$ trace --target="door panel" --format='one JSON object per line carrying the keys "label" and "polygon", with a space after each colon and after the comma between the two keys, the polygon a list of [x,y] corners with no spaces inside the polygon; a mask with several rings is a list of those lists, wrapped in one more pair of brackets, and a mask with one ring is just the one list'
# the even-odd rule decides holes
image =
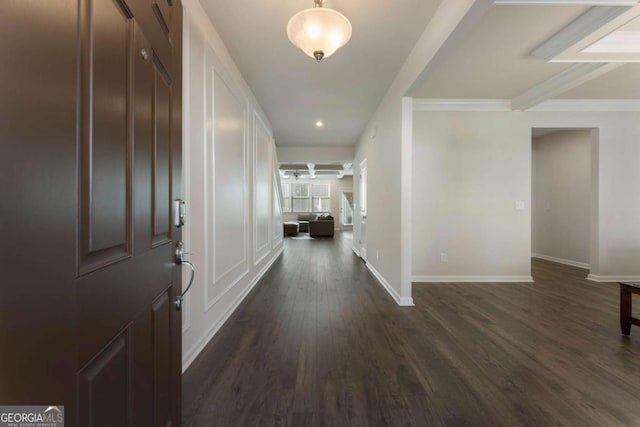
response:
{"label": "door panel", "polygon": [[77,0],[60,0],[52,2],[28,1],[2,1],[0,17],[0,92],[0,176],[3,183],[0,201],[2,246],[0,260],[2,296],[0,300],[0,403],[18,405],[27,402],[72,402],[75,394],[75,305],[73,279],[77,272],[76,230],[77,198],[77,104]]}
{"label": "door panel", "polygon": [[165,34],[168,40],[171,41],[171,36],[172,6],[168,0],[159,0],[158,2],[154,2],[152,6],[157,19],[158,23]]}
{"label": "door panel", "polygon": [[171,285],[172,245],[166,245],[145,253],[132,259],[133,263],[126,261],[81,278],[77,282],[78,314],[79,323],[78,328],[80,342],[79,349],[79,360],[82,366],[105,346],[110,340],[143,310],[150,310],[151,302],[163,291]]}
{"label": "door panel", "polygon": [[154,93],[153,112],[154,132],[153,153],[154,161],[153,165],[154,207],[154,231],[153,240],[154,246],[171,240],[170,232],[171,168],[171,93],[170,78],[166,69],[155,54],[153,60],[153,71]]}
{"label": "door panel", "polygon": [[96,427],[103,426],[131,426],[132,400],[132,392],[130,380],[132,372],[130,333],[128,328],[117,337],[95,357],[79,374],[79,425]]}
{"label": "door panel", "polygon": [[166,426],[170,418],[170,354],[171,310],[170,297],[168,292],[164,292],[152,305],[153,331],[153,353],[154,387],[153,393],[154,399],[154,425],[159,426]]}
{"label": "door panel", "polygon": [[136,20],[135,31],[135,42],[133,51],[134,67],[134,93],[135,99],[134,108],[134,139],[135,143],[133,147],[134,169],[136,173],[133,183],[133,191],[135,196],[134,211],[134,255],[140,255],[150,250],[153,233],[151,225],[153,197],[148,177],[152,176],[153,168],[154,113],[153,108],[155,83],[153,77],[154,73],[152,57],[152,47]]}
{"label": "door panel", "polygon": [[132,27],[133,21],[121,4],[113,1],[98,1],[84,0],[81,4],[81,32],[83,40],[81,44],[81,99],[80,103],[81,119],[81,135],[80,222],[79,226],[81,255],[80,270],[83,274],[127,257],[131,254],[131,207],[129,189],[131,173],[128,126],[129,122],[129,108],[131,97],[129,86],[131,45],[133,37]]}
{"label": "door panel", "polygon": [[4,226],[2,233],[10,251],[1,253],[2,271],[8,273],[0,302],[0,401],[4,404],[56,404],[65,406],[65,426],[113,426],[180,425],[181,318],[172,302],[181,289],[181,271],[174,264],[174,248],[182,233],[170,223],[172,198],[181,196],[181,6],[178,0],[168,3],[176,48],[169,45],[166,35],[158,30],[157,19],[150,0],[59,0],[52,2],[8,0],[0,16],[0,77],[12,85],[0,85],[1,139],[0,172],[7,185],[0,200]]}
{"label": "door panel", "polygon": [[[100,187],[91,184],[97,160],[105,164],[105,202],[113,204],[105,221],[118,222],[122,218],[114,213],[124,198],[127,219],[136,225],[135,250],[131,251],[134,230],[130,225],[126,227],[128,259],[114,259],[115,264],[94,269],[77,281],[80,326],[79,361],[95,360],[96,354],[110,354],[110,342],[126,327],[140,342],[125,352],[133,358],[126,367],[133,390],[131,394],[137,408],[122,412],[124,417],[107,425],[167,425],[172,419],[170,399],[180,394],[170,389],[176,382],[170,382],[171,371],[181,369],[172,362],[174,340],[172,322],[180,320],[170,302],[172,284],[173,256],[172,233],[170,221],[172,188],[172,91],[174,87],[170,74],[154,51],[154,42],[136,20],[119,2],[106,1],[121,14],[91,15],[94,22],[88,23],[93,34],[104,26],[104,33],[111,32],[107,39],[119,47],[110,46],[100,73],[92,69],[89,74],[94,87],[99,74],[101,84],[112,93],[119,93],[109,98],[106,92],[100,96],[105,103],[117,98],[118,102],[111,104],[112,111],[105,108],[105,114],[110,120],[105,128],[94,125],[98,116],[94,107],[92,126],[84,133],[93,144],[84,150],[92,154],[91,174],[81,174],[81,185],[89,190],[87,198],[93,202]],[[122,389],[113,385],[100,395],[101,402],[113,402],[115,406],[122,402]],[[103,421],[96,411],[88,411],[87,425],[100,425]],[[109,150],[96,151],[93,146],[97,140],[104,140]],[[99,53],[95,35],[92,52],[94,68]],[[102,9],[95,6],[98,0],[89,0],[89,9],[96,13]],[[114,227],[105,234],[113,238]],[[113,374],[121,379],[123,370]],[[125,132],[113,133],[122,128]]]}
{"label": "door panel", "polygon": [[130,205],[126,199],[130,172],[128,165],[129,156],[128,149],[127,119],[128,113],[128,73],[131,36],[131,21],[118,6],[111,1],[94,2],[91,31],[91,66],[84,70],[83,78],[90,79],[87,104],[90,114],[85,135],[90,139],[83,144],[88,149],[90,168],[86,173],[90,174],[91,198],[89,204],[90,218],[89,251],[94,252],[118,246],[125,247],[130,240],[128,235],[130,211]]}
{"label": "door panel", "polygon": [[127,5],[130,9],[138,24],[143,29],[146,36],[152,43],[154,52],[161,61],[167,68],[173,77],[181,68],[181,63],[174,63],[173,59],[175,58],[176,54],[181,52],[182,34],[181,26],[182,22],[182,6],[178,0],[172,0],[173,7],[171,5],[172,16],[169,33],[172,37],[168,37],[167,33],[158,20],[154,6],[154,0],[136,0],[132,1],[128,1]]}

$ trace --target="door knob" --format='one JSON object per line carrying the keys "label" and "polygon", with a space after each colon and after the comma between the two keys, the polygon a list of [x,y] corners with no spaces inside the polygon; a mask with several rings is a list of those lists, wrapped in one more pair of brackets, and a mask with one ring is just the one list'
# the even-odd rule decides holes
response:
{"label": "door knob", "polygon": [[190,268],[191,272],[189,282],[186,289],[181,293],[176,296],[174,300],[174,304],[179,312],[180,311],[184,300],[185,295],[187,294],[191,287],[194,281],[195,273],[195,269],[194,265],[190,262],[185,260],[185,255],[187,254],[184,249],[184,245],[182,241],[178,241],[176,245],[175,254],[175,261],[176,265],[181,266],[186,266]]}

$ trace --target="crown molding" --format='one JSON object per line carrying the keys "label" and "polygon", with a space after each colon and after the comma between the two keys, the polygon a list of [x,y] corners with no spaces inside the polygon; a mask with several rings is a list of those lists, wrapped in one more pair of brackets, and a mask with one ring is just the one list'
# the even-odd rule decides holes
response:
{"label": "crown molding", "polygon": [[623,99],[557,99],[543,102],[528,110],[529,111],[556,111],[579,112],[640,112],[640,99],[631,99],[627,100]]}
{"label": "crown molding", "polygon": [[413,111],[486,111],[503,112],[512,111],[511,101],[507,99],[467,99],[463,98],[459,99],[453,98],[413,98]]}
{"label": "crown molding", "polygon": [[499,5],[581,5],[604,6],[634,6],[638,4],[638,0],[495,0],[494,4]]}
{"label": "crown molding", "polygon": [[[543,102],[529,109],[528,111],[589,112],[640,112],[640,99],[632,99],[628,100],[622,99],[556,99]],[[498,99],[465,99],[417,98],[413,100],[413,112],[442,111],[462,112],[466,111],[475,112],[509,112],[513,111],[510,100]]]}

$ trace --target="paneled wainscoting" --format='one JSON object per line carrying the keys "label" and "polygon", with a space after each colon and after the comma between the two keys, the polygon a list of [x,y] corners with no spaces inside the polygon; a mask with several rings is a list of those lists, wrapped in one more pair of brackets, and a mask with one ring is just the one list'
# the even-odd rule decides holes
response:
{"label": "paneled wainscoting", "polygon": [[264,426],[279,425],[302,426],[521,426],[640,426],[640,328],[633,330],[629,339],[620,335],[617,285],[585,281],[586,270],[533,259],[534,283],[415,284],[413,292],[416,307],[398,307],[350,248],[349,233],[338,233],[333,240],[286,240],[284,253],[184,375],[183,416],[184,426]]}

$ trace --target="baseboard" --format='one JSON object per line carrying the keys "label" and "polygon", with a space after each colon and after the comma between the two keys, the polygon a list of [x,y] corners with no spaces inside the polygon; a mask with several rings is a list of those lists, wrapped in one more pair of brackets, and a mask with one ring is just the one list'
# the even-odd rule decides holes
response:
{"label": "baseboard", "polygon": [[367,267],[382,286],[391,296],[396,302],[400,306],[413,306],[415,305],[411,297],[401,297],[397,292],[384,278],[370,263],[366,263]]}
{"label": "baseboard", "polygon": [[284,251],[284,247],[281,247],[272,258],[259,272],[255,277],[241,292],[236,298],[228,309],[223,312],[222,314],[203,335],[182,358],[182,372],[184,373],[210,341],[238,307],[249,293]]}
{"label": "baseboard", "polygon": [[587,276],[587,280],[598,282],[606,283],[629,282],[640,282],[640,276],[603,276],[590,274]]}
{"label": "baseboard", "polygon": [[354,247],[352,247],[353,252],[359,257],[360,257],[359,251]]}
{"label": "baseboard", "polygon": [[590,264],[571,260],[550,256],[536,253],[532,253],[532,257],[557,263],[567,265],[584,269],[590,269]]}
{"label": "baseboard", "polygon": [[412,282],[417,283],[497,283],[527,283],[534,282],[532,276],[472,276],[468,275],[462,276],[456,276],[449,275],[445,276],[412,276]]}

